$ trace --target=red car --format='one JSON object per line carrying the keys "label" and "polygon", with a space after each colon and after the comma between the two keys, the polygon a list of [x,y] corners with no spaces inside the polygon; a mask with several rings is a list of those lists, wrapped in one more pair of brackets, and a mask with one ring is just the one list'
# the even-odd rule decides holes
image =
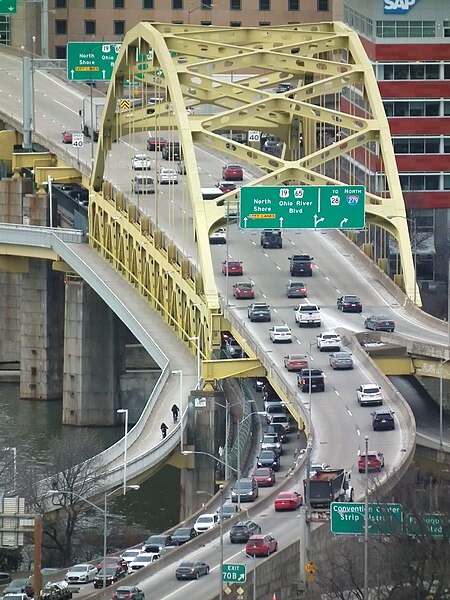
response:
{"label": "red car", "polygon": [[222,274],[224,275],[243,276],[243,270],[242,261],[231,260],[227,261],[222,261]]}
{"label": "red car", "polygon": [[232,191],[236,189],[236,185],[234,182],[226,181],[221,181],[216,184],[216,186],[224,193]]}
{"label": "red car", "polygon": [[[384,466],[384,456],[382,452],[376,451],[368,451],[367,456],[367,465],[368,471],[380,471]],[[358,469],[360,473],[366,472],[365,471],[366,453],[364,452],[359,455],[358,461]]]}
{"label": "red car", "polygon": [[303,504],[302,496],[298,492],[294,491],[285,491],[279,493],[274,503],[274,507],[275,511],[288,510],[295,510]]}
{"label": "red car", "polygon": [[259,487],[272,487],[275,482],[275,472],[270,468],[257,468],[253,473],[252,477],[257,481]]}
{"label": "red car", "polygon": [[267,534],[265,535],[254,535],[250,537],[246,545],[245,551],[247,555],[256,556],[268,556],[272,553],[277,551],[278,547],[278,543],[272,535]]}
{"label": "red car", "polygon": [[233,296],[237,299],[243,299],[241,298],[250,299],[254,299],[254,287],[252,283],[248,282],[244,282],[240,283],[233,284]]}
{"label": "red car", "polygon": [[62,142],[65,144],[71,144],[72,142],[72,134],[75,133],[80,133],[79,131],[73,130],[67,130],[62,132]]}
{"label": "red car", "polygon": [[226,164],[222,169],[222,179],[226,181],[229,180],[238,180],[243,181],[243,170],[240,165],[232,164]]}
{"label": "red car", "polygon": [[308,368],[308,360],[306,356],[302,354],[289,354],[284,357],[284,364],[285,368],[289,371],[299,371],[305,368]]}

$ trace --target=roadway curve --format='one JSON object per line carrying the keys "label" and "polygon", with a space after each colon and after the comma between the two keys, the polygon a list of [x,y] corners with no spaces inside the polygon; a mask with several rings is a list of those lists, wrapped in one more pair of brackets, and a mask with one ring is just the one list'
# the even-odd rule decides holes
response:
{"label": "roadway curve", "polygon": [[[362,330],[362,316],[376,312],[388,313],[396,320],[398,332],[408,336],[444,345],[446,340],[445,333],[424,326],[406,312],[378,281],[374,279],[357,260],[340,247],[333,232],[289,232],[285,234],[285,244],[282,250],[262,251],[257,234],[242,233],[235,226],[230,229],[230,255],[244,261],[245,277],[254,281],[257,291],[257,299],[266,299],[274,310],[274,323],[294,325],[293,310],[294,303],[284,296],[284,286],[289,278],[287,257],[294,251],[310,252],[315,258],[314,276],[308,281],[309,299],[318,303],[322,307],[323,329],[343,327],[356,331]],[[366,434],[370,435],[372,446],[385,452],[387,473],[391,472],[401,457],[410,429],[397,419],[396,432],[372,433],[370,426],[370,409],[358,407],[355,398],[355,389],[359,383],[372,380],[375,376],[357,359],[355,370],[348,373],[332,372],[327,365],[327,356],[313,349],[314,365],[324,368],[327,378],[326,392],[313,395],[312,411],[316,440],[312,457],[314,461],[329,462],[336,466],[352,467]],[[65,128],[78,128],[81,97],[78,91],[46,74],[36,73],[36,90],[37,128],[42,136],[47,136],[52,143],[60,145],[60,132]],[[1,110],[13,114],[20,106],[16,99],[21,97],[21,68],[17,59],[1,54],[0,63],[2,85]],[[159,202],[161,224],[176,231],[187,217],[184,186],[180,184],[167,189],[167,203]],[[174,581],[172,568],[162,566],[162,570],[153,576],[148,588],[144,578],[142,584],[149,598],[186,598],[187,586],[199,584],[181,584]],[[295,387],[295,376],[284,372],[281,364],[286,348],[269,344],[267,323],[247,325],[249,334],[271,358],[285,380]],[[272,531],[279,540],[281,548],[295,539],[291,515],[276,515],[266,510],[257,516],[265,531]],[[122,161],[123,169],[109,169],[119,174],[117,184],[125,188],[130,180],[129,157],[137,151],[142,151],[143,141],[137,137],[130,141],[120,143],[120,155],[112,156],[113,162]],[[202,184],[207,185],[220,179],[220,167],[225,161],[199,149],[197,157],[200,163]],[[343,315],[335,309],[336,296],[341,293],[357,293],[364,303],[364,315]],[[318,330],[293,330],[295,339],[292,349],[307,351]],[[212,567],[216,565],[218,542],[216,538],[210,544],[191,553],[191,557],[208,557]],[[218,275],[217,282],[223,296],[225,292],[225,279],[220,274],[219,265],[225,254],[223,245],[211,248]],[[202,581],[202,595],[209,598],[215,594],[217,579],[210,576]],[[241,559],[240,549],[226,545],[226,560]],[[246,322],[245,303],[230,307],[231,312]],[[87,143],[80,153],[80,158],[89,164],[90,150]],[[188,236],[184,242],[194,261],[195,251]],[[307,403],[306,396],[297,392],[297,402],[304,407]],[[359,492],[362,488],[360,477],[355,473],[354,484]],[[152,198],[141,201],[149,206]],[[129,149],[129,155],[122,153],[124,147]],[[228,300],[234,303],[228,288]],[[66,152],[73,153],[72,148],[65,148]]]}

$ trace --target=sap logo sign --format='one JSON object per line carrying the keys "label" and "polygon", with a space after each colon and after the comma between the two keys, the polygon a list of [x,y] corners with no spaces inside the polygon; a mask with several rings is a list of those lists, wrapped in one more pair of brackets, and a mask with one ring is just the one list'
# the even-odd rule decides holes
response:
{"label": "sap logo sign", "polygon": [[384,0],[384,14],[405,14],[420,0]]}

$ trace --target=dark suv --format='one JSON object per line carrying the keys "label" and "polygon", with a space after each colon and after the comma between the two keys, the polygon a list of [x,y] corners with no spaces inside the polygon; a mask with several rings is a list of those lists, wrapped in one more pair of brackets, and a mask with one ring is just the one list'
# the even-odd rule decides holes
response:
{"label": "dark suv", "polygon": [[238,496],[240,496],[240,502],[254,502],[257,498],[259,494],[258,485],[256,481],[252,478],[242,478],[236,482],[231,490],[231,498],[232,502],[238,502]]}
{"label": "dark suv", "polygon": [[253,535],[257,535],[261,534],[261,528],[258,524],[250,520],[245,521],[239,521],[231,528],[230,533],[230,539],[231,543],[242,542],[247,542],[249,538]]}
{"label": "dark suv", "polygon": [[181,159],[180,146],[178,142],[170,142],[163,146],[161,155],[164,160],[171,160],[180,161]]}
{"label": "dark suv", "polygon": [[260,243],[263,248],[282,248],[282,234],[281,230],[277,229],[264,229],[261,233]]}
{"label": "dark suv", "polygon": [[395,430],[394,412],[386,409],[378,410],[372,413],[372,426],[374,431],[383,430]]}

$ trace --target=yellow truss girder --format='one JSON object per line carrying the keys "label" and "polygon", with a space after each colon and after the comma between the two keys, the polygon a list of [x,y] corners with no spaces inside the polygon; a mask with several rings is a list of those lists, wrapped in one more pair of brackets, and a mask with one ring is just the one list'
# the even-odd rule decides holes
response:
{"label": "yellow truss girder", "polygon": [[[90,184],[90,240],[131,283],[135,285],[184,341],[201,331],[201,346],[204,359],[219,345],[221,307],[215,283],[208,238],[209,231],[225,221],[225,204],[236,205],[237,192],[227,194],[216,203],[203,203],[193,144],[200,144],[209,150],[260,168],[261,174],[251,185],[326,185],[343,183],[367,185],[366,208],[367,222],[382,227],[398,239],[405,290],[411,299],[415,280],[405,210],[387,121],[372,68],[357,34],[341,23],[308,24],[263,28],[226,28],[140,23],[127,33],[115,64],[100,128],[100,136]],[[180,141],[187,173],[186,180],[197,246],[198,267],[194,267],[170,239],[146,216],[139,216],[135,206],[103,179],[107,153],[116,137],[132,132],[151,130],[158,133],[167,129],[175,133]],[[254,147],[229,140],[219,133],[225,129],[245,131],[252,129],[275,133],[286,145],[281,158],[271,156]],[[123,82],[127,79],[137,81],[155,91],[164,90],[164,102],[138,108],[126,113],[116,111],[117,99],[125,97]],[[295,81],[298,87],[283,94],[276,94],[271,87],[281,81]],[[195,115],[186,114],[186,105],[195,107]],[[303,138],[303,148],[298,151],[300,134]],[[214,107],[214,114],[204,108],[208,106]],[[333,134],[328,140],[323,131]]]}

